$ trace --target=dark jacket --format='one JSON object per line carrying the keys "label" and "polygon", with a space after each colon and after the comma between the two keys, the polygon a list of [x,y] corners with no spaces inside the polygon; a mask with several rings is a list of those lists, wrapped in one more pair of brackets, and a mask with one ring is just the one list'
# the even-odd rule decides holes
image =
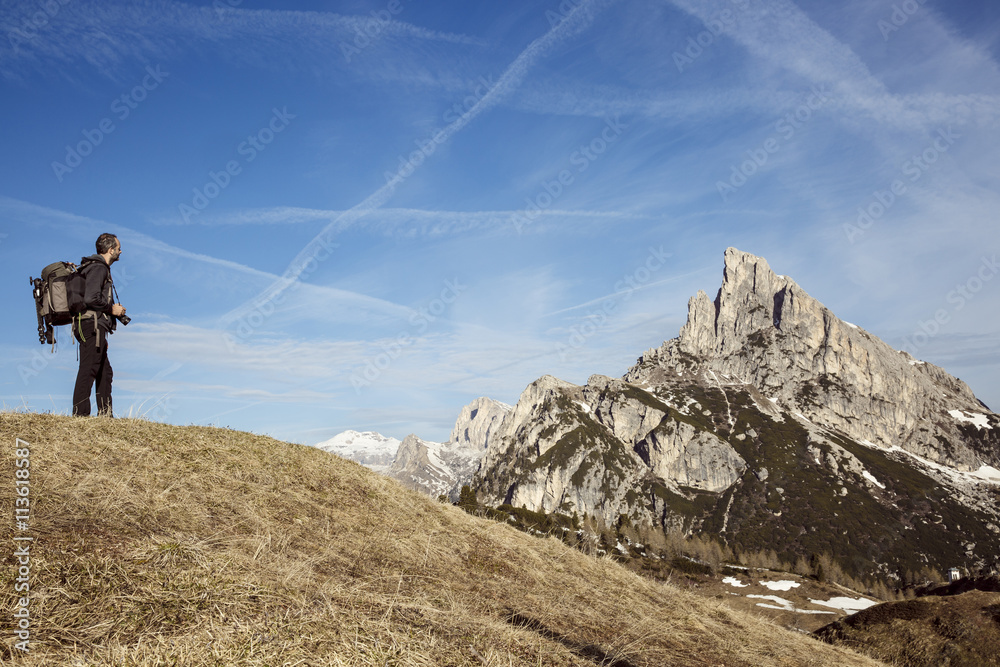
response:
{"label": "dark jacket", "polygon": [[92,311],[96,311],[98,315],[98,325],[101,330],[107,332],[116,330],[116,320],[112,315],[113,298],[112,289],[112,280],[109,266],[101,255],[96,254],[91,256],[82,258],[79,269],[86,278],[86,285],[84,301],[88,312],[84,314],[84,318],[93,316]]}

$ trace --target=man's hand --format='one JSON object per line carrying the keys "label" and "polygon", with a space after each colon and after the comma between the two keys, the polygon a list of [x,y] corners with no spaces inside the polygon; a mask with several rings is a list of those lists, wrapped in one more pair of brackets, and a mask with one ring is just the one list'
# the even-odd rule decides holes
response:
{"label": "man's hand", "polygon": [[121,304],[113,304],[112,309],[112,315],[116,317],[120,317],[120,316],[125,314],[126,310]]}

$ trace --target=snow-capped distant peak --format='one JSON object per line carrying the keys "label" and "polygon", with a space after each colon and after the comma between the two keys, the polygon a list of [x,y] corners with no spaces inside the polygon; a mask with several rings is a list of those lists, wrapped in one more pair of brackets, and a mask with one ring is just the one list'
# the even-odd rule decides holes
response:
{"label": "snow-capped distant peak", "polygon": [[314,445],[314,447],[328,451],[363,451],[395,454],[401,441],[372,431],[360,432],[352,430],[348,430],[334,436],[330,439]]}
{"label": "snow-capped distant peak", "polygon": [[384,472],[394,460],[401,441],[395,438],[385,436],[376,432],[361,432],[349,430],[338,434],[328,440],[314,445],[314,447],[347,459],[353,460],[377,472]]}

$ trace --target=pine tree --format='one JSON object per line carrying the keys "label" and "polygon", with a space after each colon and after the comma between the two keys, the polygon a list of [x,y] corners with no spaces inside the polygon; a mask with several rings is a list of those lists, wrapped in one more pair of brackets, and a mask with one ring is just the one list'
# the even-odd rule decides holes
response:
{"label": "pine tree", "polygon": [[478,502],[476,493],[471,488],[469,485],[463,485],[461,489],[458,504],[462,509],[471,514],[475,514],[478,509]]}

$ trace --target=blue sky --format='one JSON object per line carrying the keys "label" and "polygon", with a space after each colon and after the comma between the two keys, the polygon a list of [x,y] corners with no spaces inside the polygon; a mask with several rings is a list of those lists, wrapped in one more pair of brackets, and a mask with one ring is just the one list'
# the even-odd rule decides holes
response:
{"label": "blue sky", "polygon": [[760,255],[843,318],[965,380],[994,409],[1000,402],[1000,278],[997,212],[1000,208],[1000,7],[990,2],[715,0],[463,3],[408,0],[282,3],[48,0],[4,3],[0,11],[0,275],[13,315],[0,333],[3,408],[68,413],[77,352],[65,327],[55,354],[37,342],[28,278],[52,261],[89,255],[100,232],[117,233],[124,252],[112,271],[132,323],[111,338],[115,411],[173,423],[229,426],[311,445],[349,428],[444,441],[463,404],[482,394],[513,404],[524,387],[544,373],[582,384],[593,373],[620,376],[643,351],[676,336],[697,289],[716,294],[726,246]]}

